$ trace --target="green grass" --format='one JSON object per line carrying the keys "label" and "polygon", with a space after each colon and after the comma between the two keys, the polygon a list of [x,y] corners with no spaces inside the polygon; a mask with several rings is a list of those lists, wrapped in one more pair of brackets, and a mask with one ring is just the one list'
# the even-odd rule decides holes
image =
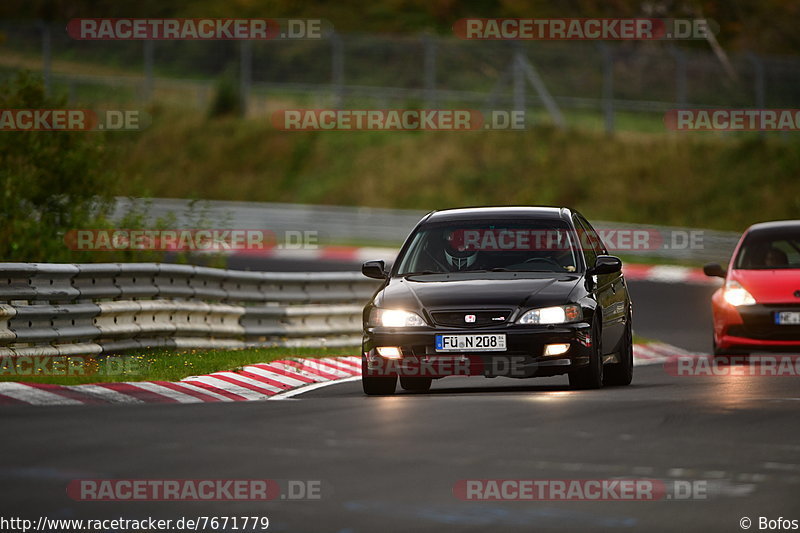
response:
{"label": "green grass", "polygon": [[[265,363],[286,358],[350,356],[359,354],[359,347],[339,348],[291,348],[273,347],[269,348],[234,350],[187,350],[176,352],[156,350],[113,356],[101,357],[91,356],[54,358],[61,361],[57,367],[50,366],[53,360],[47,363],[48,373],[31,373],[29,365],[19,366],[19,361],[11,357],[0,358],[0,382],[19,382],[66,385],[74,385],[109,382],[162,381],[178,381],[189,376],[209,374],[218,371],[239,369],[244,366],[257,363]],[[633,342],[639,344],[646,344],[658,341],[634,333]]]}
{"label": "green grass", "polygon": [[[28,375],[27,365],[22,368],[23,374],[16,374],[14,370],[19,368],[12,363],[13,358],[0,358],[0,381],[26,382],[71,385],[105,382],[140,381],[177,381],[188,376],[201,375],[223,370],[234,370],[246,365],[257,363],[264,363],[290,357],[320,357],[352,355],[358,355],[360,348],[287,348],[276,347],[272,348],[233,350],[189,350],[177,352],[153,351],[116,356],[103,364],[103,359],[72,357],[63,359],[70,359],[73,369],[83,369],[83,375],[77,370],[70,372],[57,369],[58,373],[71,374],[67,375]],[[63,368],[68,368],[71,363],[65,360]]]}

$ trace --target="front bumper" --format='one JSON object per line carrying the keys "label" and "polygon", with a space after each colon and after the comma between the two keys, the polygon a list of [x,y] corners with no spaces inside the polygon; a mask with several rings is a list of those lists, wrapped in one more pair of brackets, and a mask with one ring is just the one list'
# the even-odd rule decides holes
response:
{"label": "front bumper", "polygon": [[[591,353],[591,326],[583,321],[571,324],[532,326],[512,324],[495,328],[387,328],[381,327],[367,328],[364,333],[362,351],[365,374],[371,376],[393,375],[437,378],[456,375],[477,375],[489,377],[501,376],[522,378],[559,375],[589,364]],[[506,334],[506,350],[497,352],[436,352],[435,339],[436,334]],[[543,356],[546,344],[569,344],[569,349],[564,354],[556,356]],[[387,359],[377,353],[377,347],[399,347],[402,355],[400,359]]]}
{"label": "front bumper", "polygon": [[800,311],[800,307],[796,304],[756,304],[734,308],[719,318],[723,318],[719,334],[716,340],[718,348],[727,350],[746,349],[753,351],[797,351],[800,347],[800,325],[779,325],[775,323],[775,314],[782,311]]}

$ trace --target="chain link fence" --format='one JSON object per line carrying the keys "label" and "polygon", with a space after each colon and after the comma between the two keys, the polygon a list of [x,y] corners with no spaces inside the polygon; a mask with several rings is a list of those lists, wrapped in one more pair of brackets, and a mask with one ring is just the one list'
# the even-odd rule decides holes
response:
{"label": "chain link fence", "polygon": [[[800,58],[764,56],[748,53],[731,55],[732,72],[728,72],[703,42],[467,41],[451,37],[427,35],[403,36],[353,34],[334,34],[319,40],[229,41],[78,41],[67,36],[65,24],[13,23],[1,22],[0,76],[8,76],[21,67],[42,71],[48,90],[65,92],[71,103],[168,101],[197,108],[208,108],[220,80],[227,79],[236,85],[242,108],[254,114],[289,106],[351,108],[424,108],[525,109],[536,120],[560,122],[547,101],[548,97],[571,125],[595,125],[608,130],[653,128],[662,129],[661,117],[667,109],[679,107],[800,107]],[[531,78],[539,76],[544,87],[536,87]]]}

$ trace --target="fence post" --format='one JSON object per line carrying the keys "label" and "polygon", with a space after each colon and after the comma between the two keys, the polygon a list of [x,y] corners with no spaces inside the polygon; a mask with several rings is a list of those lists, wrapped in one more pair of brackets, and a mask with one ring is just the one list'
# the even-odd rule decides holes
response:
{"label": "fence post", "polygon": [[[766,105],[765,101],[766,97],[765,92],[765,71],[763,62],[759,56],[753,52],[749,52],[747,55],[753,66],[754,74],[754,91],[755,107],[758,109],[764,109]],[[762,130],[759,130],[759,135],[763,137],[766,133]]]}
{"label": "fence post", "polygon": [[601,42],[597,42],[602,54],[603,75],[602,96],[602,104],[604,116],[605,133],[613,133],[615,128],[614,103],[613,73],[614,63],[613,54],[609,46]]}
{"label": "fence post", "polygon": [[525,89],[525,80],[523,70],[523,59],[520,42],[513,42],[513,49],[512,71],[513,81],[513,109],[516,111],[524,111],[526,106]]}
{"label": "fence post", "polygon": [[541,101],[547,110],[555,126],[560,129],[564,129],[566,124],[563,116],[554,98],[550,94],[538,72],[523,54],[521,54],[519,63],[520,67],[527,76],[528,80],[536,91]]}
{"label": "fence post", "polygon": [[242,40],[240,43],[240,105],[242,117],[247,115],[248,103],[250,93],[252,77],[252,44],[250,40]]}
{"label": "fence post", "polygon": [[755,106],[760,109],[765,107],[765,71],[763,62],[759,56],[751,52],[748,56],[753,66],[754,72],[754,86]]}
{"label": "fence post", "polygon": [[669,52],[675,60],[676,67],[676,104],[681,107],[686,106],[688,102],[687,91],[687,70],[686,53],[674,45],[670,44],[668,48]]}
{"label": "fence post", "polygon": [[332,32],[330,36],[332,59],[332,75],[333,97],[333,107],[337,109],[341,109],[344,103],[344,54],[342,38],[338,33]]}
{"label": "fence post", "polygon": [[498,102],[501,92],[505,87],[514,69],[513,61],[502,73],[487,97],[484,104],[487,113],[497,108]]}
{"label": "fence post", "polygon": [[423,36],[424,58],[424,66],[425,104],[428,109],[434,109],[438,106],[436,91],[436,60],[437,44],[434,37],[427,34]]}
{"label": "fence post", "polygon": [[153,76],[154,50],[154,41],[149,39],[143,41],[144,71],[145,79],[143,89],[143,98],[145,102],[151,101],[153,96],[154,81]]}
{"label": "fence post", "polygon": [[46,21],[41,21],[40,23],[42,35],[42,47],[43,69],[43,80],[45,95],[49,96],[51,92],[52,49],[50,24]]}

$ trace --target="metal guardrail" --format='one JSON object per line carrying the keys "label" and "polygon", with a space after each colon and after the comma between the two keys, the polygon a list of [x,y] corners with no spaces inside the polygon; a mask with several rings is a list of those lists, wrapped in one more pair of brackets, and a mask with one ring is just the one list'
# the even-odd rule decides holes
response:
{"label": "metal guardrail", "polygon": [[425,215],[426,211],[356,207],[229,201],[194,201],[182,199],[159,198],[137,199],[118,197],[112,215],[112,219],[119,219],[134,206],[147,206],[147,215],[151,221],[173,215],[179,228],[192,228],[200,210],[206,223],[213,227],[221,227],[233,229],[265,229],[280,233],[288,231],[315,231],[325,241],[356,241],[387,245],[399,245],[417,222]]}
{"label": "metal guardrail", "polygon": [[0,356],[39,356],[100,354],[143,348],[240,348],[262,346],[297,346],[308,345],[351,346],[360,344],[362,306],[377,288],[377,283],[357,273],[273,273],[226,270],[195,266],[156,263],[70,264],[0,263]]}
{"label": "metal guardrail", "polygon": [[[279,234],[289,231],[316,231],[322,242],[356,242],[398,247],[418,221],[425,215],[426,211],[354,207],[223,201],[201,201],[204,216],[212,226],[234,229],[267,229]],[[701,231],[702,241],[699,246],[682,248],[673,246],[617,252],[626,255],[701,263],[713,261],[727,263],[740,237],[740,233],[697,229],[693,228],[600,221],[594,221],[597,230],[646,230],[659,233],[670,244],[672,236]],[[157,198],[145,200],[149,204],[149,217],[153,220],[173,214],[179,227],[190,228],[197,217],[198,204],[189,200]],[[118,197],[113,216],[118,219],[131,208],[134,202],[141,203],[145,201]]]}

